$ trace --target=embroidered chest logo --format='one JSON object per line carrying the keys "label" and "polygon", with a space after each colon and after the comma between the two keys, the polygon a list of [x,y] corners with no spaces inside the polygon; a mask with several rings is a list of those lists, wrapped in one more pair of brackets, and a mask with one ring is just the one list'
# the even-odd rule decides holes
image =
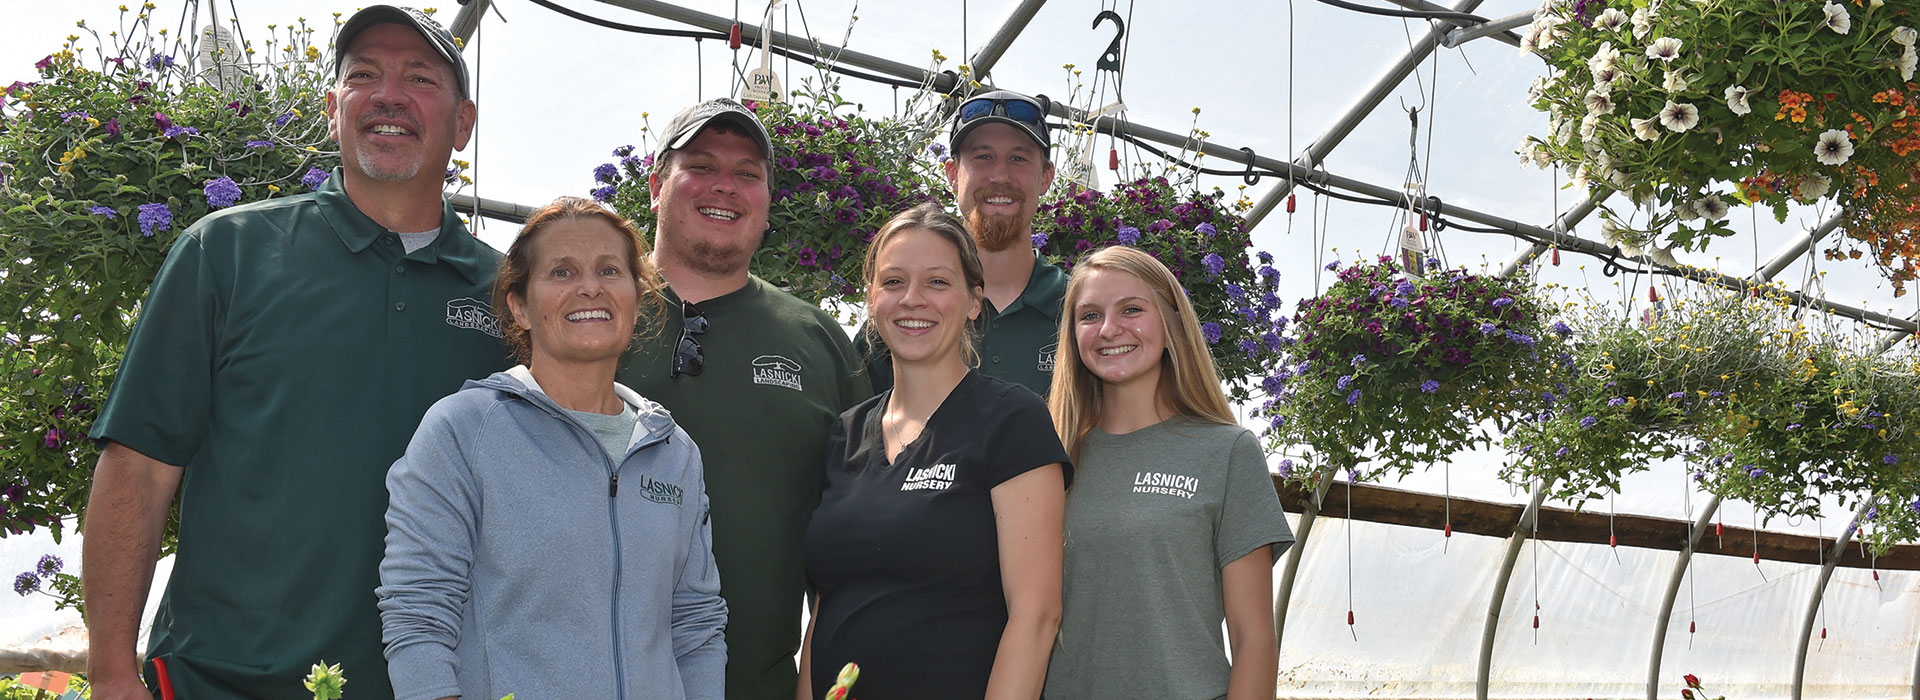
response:
{"label": "embroidered chest logo", "polygon": [[503,338],[498,321],[489,304],[473,298],[461,298],[448,301],[446,320],[447,324],[459,328],[477,330],[498,338]]}
{"label": "embroidered chest logo", "polygon": [[769,354],[756,357],[752,363],[753,383],[779,386],[803,392],[801,365],[793,360],[782,356]]}
{"label": "embroidered chest logo", "polygon": [[1036,366],[1037,370],[1050,373],[1054,371],[1058,347],[1058,343],[1056,342],[1041,348],[1038,352]]}
{"label": "embroidered chest logo", "polygon": [[1172,495],[1192,500],[1200,486],[1197,477],[1156,472],[1137,472],[1134,480],[1133,493],[1139,493]]}
{"label": "embroidered chest logo", "polygon": [[648,500],[660,503],[680,506],[683,501],[683,490],[680,486],[662,481],[658,481],[643,475],[640,479],[640,494]]}
{"label": "embroidered chest logo", "polygon": [[910,469],[900,490],[904,491],[933,490],[946,490],[952,486],[955,478],[956,464],[938,464],[928,467]]}

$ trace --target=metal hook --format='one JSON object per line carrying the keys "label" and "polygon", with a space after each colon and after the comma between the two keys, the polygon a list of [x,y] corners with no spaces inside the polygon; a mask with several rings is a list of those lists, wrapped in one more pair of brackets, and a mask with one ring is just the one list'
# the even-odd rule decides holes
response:
{"label": "metal hook", "polygon": [[1246,170],[1243,176],[1243,182],[1248,186],[1257,186],[1262,176],[1255,171],[1255,162],[1256,156],[1254,150],[1250,147],[1242,147],[1238,149],[1247,155],[1246,165]]}

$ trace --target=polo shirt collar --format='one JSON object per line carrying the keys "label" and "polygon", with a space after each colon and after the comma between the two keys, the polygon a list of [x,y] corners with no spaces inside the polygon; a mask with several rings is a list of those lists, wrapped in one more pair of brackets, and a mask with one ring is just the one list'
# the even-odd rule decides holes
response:
{"label": "polo shirt collar", "polygon": [[[443,199],[443,219],[437,236],[429,245],[404,256],[409,259],[432,264],[446,264],[471,283],[480,281],[493,269],[494,263],[484,252],[485,244],[469,233],[451,205]],[[343,167],[336,167],[315,193],[323,214],[349,251],[357,254],[363,252],[382,236],[390,232],[358,209],[345,193]]]}
{"label": "polo shirt collar", "polygon": [[[1026,286],[1018,297],[1004,309],[993,309],[995,316],[1013,313],[1029,307],[1054,320],[1058,320],[1068,278],[1060,268],[1046,264],[1036,251],[1033,268]],[[991,309],[992,305],[989,300],[986,305]]]}

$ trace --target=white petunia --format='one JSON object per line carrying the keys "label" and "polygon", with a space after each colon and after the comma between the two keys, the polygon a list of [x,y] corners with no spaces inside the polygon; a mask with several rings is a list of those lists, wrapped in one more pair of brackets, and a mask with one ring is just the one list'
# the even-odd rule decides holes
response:
{"label": "white petunia", "polygon": [[1710,195],[1692,203],[1692,207],[1697,214],[1706,220],[1715,221],[1725,219],[1729,211],[1729,206],[1716,195]]}
{"label": "white petunia", "polygon": [[1621,53],[1609,42],[1603,42],[1600,47],[1596,49],[1594,55],[1588,59],[1587,64],[1591,72],[1598,73],[1614,68]]}
{"label": "white petunia", "polygon": [[1583,164],[1576,168],[1571,179],[1571,185],[1576,192],[1582,192],[1590,189],[1590,182],[1587,167]]}
{"label": "white petunia", "polygon": [[1837,166],[1846,163],[1855,151],[1847,132],[1839,129],[1831,129],[1821,133],[1814,149],[1817,159],[1822,164]]}
{"label": "white petunia", "polygon": [[1617,189],[1625,189],[1628,185],[1630,181],[1628,174],[1622,170],[1609,168],[1606,172],[1606,178],[1608,183]]}
{"label": "white petunia", "polygon": [[1620,76],[1620,72],[1618,68],[1610,68],[1604,71],[1596,72],[1593,75],[1594,82],[1593,89],[1602,94],[1611,94],[1615,82]]}
{"label": "white petunia", "polygon": [[1520,147],[1515,152],[1519,157],[1522,166],[1533,165],[1536,161],[1537,155],[1542,149],[1533,136],[1525,137]]}
{"label": "white petunia", "polygon": [[1684,222],[1691,221],[1699,217],[1698,212],[1691,203],[1683,202],[1676,202],[1673,212],[1677,221]]}
{"label": "white petunia", "polygon": [[1610,96],[1591,89],[1584,97],[1584,103],[1591,115],[1600,115],[1611,114],[1614,108],[1614,104]]}
{"label": "white petunia", "polygon": [[1599,115],[1595,114],[1587,114],[1581,121],[1579,131],[1581,139],[1583,143],[1591,143],[1594,139],[1599,121]]}
{"label": "white petunia", "polygon": [[1647,58],[1670,62],[1679,56],[1683,44],[1681,40],[1671,37],[1661,37],[1650,44],[1645,51]]}
{"label": "white petunia", "polygon": [[1651,141],[1658,137],[1659,132],[1657,127],[1659,123],[1658,118],[1632,118],[1630,122],[1634,135],[1641,140]]}
{"label": "white petunia", "polygon": [[1677,132],[1684,132],[1699,124],[1699,113],[1696,107],[1687,103],[1678,103],[1668,100],[1658,115],[1659,123],[1670,130]]}
{"label": "white petunia", "polygon": [[1560,27],[1566,20],[1553,15],[1544,15],[1536,18],[1529,28],[1529,35],[1533,37],[1538,51],[1544,51],[1552,48],[1566,33]]}
{"label": "white petunia", "polygon": [[1815,174],[1804,179],[1794,185],[1794,197],[1804,203],[1810,203],[1823,197],[1831,190],[1831,179],[1823,175]]}
{"label": "white petunia", "polygon": [[1543,76],[1541,77],[1536,77],[1529,87],[1528,92],[1530,102],[1537,102],[1544,98],[1548,85],[1548,80]]}
{"label": "white petunia", "polygon": [[1914,75],[1917,63],[1920,63],[1920,54],[1913,45],[1905,46],[1901,59],[1897,66],[1901,74],[1901,81],[1911,81]]}
{"label": "white petunia", "polygon": [[1725,99],[1730,110],[1737,115],[1746,115],[1752,111],[1749,102],[1750,91],[1744,86],[1735,85],[1728,87],[1725,91]]}
{"label": "white petunia", "polygon": [[1593,164],[1595,169],[1604,173],[1612,170],[1611,157],[1605,152],[1595,148],[1590,160]]}
{"label": "white petunia", "polygon": [[1892,40],[1897,44],[1910,47],[1915,46],[1917,38],[1920,38],[1920,32],[1916,32],[1915,28],[1907,26],[1901,26],[1895,28],[1892,32]]}
{"label": "white petunia", "polygon": [[1554,126],[1553,143],[1565,145],[1570,144],[1574,131],[1574,124],[1570,121],[1566,121],[1555,119]]}
{"label": "white petunia", "polygon": [[1663,89],[1669,93],[1677,93],[1686,91],[1689,86],[1689,82],[1683,70],[1669,70],[1664,72]]}
{"label": "white petunia", "polygon": [[1638,8],[1631,15],[1632,34],[1635,39],[1641,39],[1652,31],[1652,16],[1647,8]]}
{"label": "white petunia", "polygon": [[1851,26],[1851,18],[1844,6],[1835,2],[1828,0],[1822,8],[1825,15],[1824,26],[1839,34],[1849,34]]}
{"label": "white petunia", "polygon": [[1608,8],[1593,20],[1593,28],[1605,31],[1616,31],[1628,24],[1629,18],[1627,14],[1616,8]]}

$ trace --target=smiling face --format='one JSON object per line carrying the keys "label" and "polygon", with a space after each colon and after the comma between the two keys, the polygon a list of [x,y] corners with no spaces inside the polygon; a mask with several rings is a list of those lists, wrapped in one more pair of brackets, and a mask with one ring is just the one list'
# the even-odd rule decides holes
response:
{"label": "smiling face", "polygon": [[653,211],[657,214],[656,255],[706,275],[744,275],[751,256],[766,230],[770,200],[767,159],[751,137],[709,126],[687,145],[668,154],[668,162],[649,177]]}
{"label": "smiling face", "polygon": [[473,130],[476,113],[473,101],[461,99],[455,73],[418,32],[402,24],[382,23],[363,29],[344,50],[339,83],[325,95],[330,137],[340,144],[346,174],[351,180],[438,183],[452,151],[465,146]]}
{"label": "smiling face", "polygon": [[1074,339],[1079,361],[1104,384],[1119,386],[1144,382],[1148,385],[1159,382],[1167,344],[1167,329],[1164,310],[1144,280],[1123,271],[1103,268],[1076,272],[1079,293],[1068,302],[1073,316]]}
{"label": "smiling face", "polygon": [[874,272],[869,276],[868,312],[896,365],[963,363],[962,345],[966,340],[968,323],[980,314],[979,290],[967,287],[959,249],[951,242],[924,228],[906,228],[887,238],[875,258]]}
{"label": "smiling face", "polygon": [[952,159],[945,164],[945,171],[958,198],[958,205],[969,230],[983,251],[996,252],[1027,243],[1039,198],[1050,188],[1054,170],[1043,149],[1018,128],[1002,123],[983,124],[970,132],[963,143],[956,145]]}
{"label": "smiling face", "polygon": [[639,286],[630,262],[633,254],[628,236],[603,220],[576,217],[554,221],[529,242],[528,278],[524,295],[508,295],[507,302],[515,323],[529,331],[530,347],[529,366],[547,368],[615,363],[630,342],[637,317]]}

